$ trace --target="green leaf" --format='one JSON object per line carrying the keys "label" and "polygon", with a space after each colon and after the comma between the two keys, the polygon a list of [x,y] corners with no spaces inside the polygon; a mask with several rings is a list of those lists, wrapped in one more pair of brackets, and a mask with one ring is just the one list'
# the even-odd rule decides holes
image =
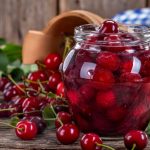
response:
{"label": "green leaf", "polygon": [[4,72],[0,70],[0,77],[3,77],[4,73]]}
{"label": "green leaf", "polygon": [[6,44],[6,40],[2,38],[0,38],[0,45],[2,45]]}
{"label": "green leaf", "polygon": [[9,65],[9,60],[7,56],[4,52],[0,50],[0,70],[5,71],[6,71],[7,67],[8,63]]}
{"label": "green leaf", "polygon": [[53,127],[56,116],[51,106],[49,105],[47,106],[46,106],[42,112],[43,119],[46,121],[47,125],[51,127],[52,125]]}
{"label": "green leaf", "polygon": [[5,44],[0,47],[1,48],[4,53],[5,51],[5,53],[8,57],[10,61],[11,62],[17,60],[15,59],[20,59],[21,61],[21,56],[22,52],[21,51],[22,47],[21,46],[9,43]]}
{"label": "green leaf", "polygon": [[17,59],[17,60],[11,63],[10,62],[8,66],[7,64],[7,73],[11,73],[12,70],[16,68],[20,68],[21,64],[20,60]]}
{"label": "green leaf", "polygon": [[12,70],[10,74],[15,81],[21,81],[22,80],[22,76],[24,76],[24,71],[23,70],[19,68],[16,68]]}
{"label": "green leaf", "polygon": [[10,121],[10,124],[14,126],[16,126],[16,124],[21,120],[16,116],[14,117],[12,117]]}
{"label": "green leaf", "polygon": [[30,68],[30,71],[33,72],[38,70],[38,65],[36,64],[32,64]]}
{"label": "green leaf", "polygon": [[30,64],[32,65],[27,64],[23,64],[22,63],[21,68],[25,73],[26,74],[30,73],[28,72],[33,72],[38,70],[38,66],[35,64]]}
{"label": "green leaf", "polygon": [[55,94],[51,92],[50,92],[46,95],[50,98],[56,98],[56,94]]}
{"label": "green leaf", "polygon": [[18,59],[17,59],[10,64],[11,66],[20,67],[21,65],[21,61]]}
{"label": "green leaf", "polygon": [[14,51],[21,50],[23,48],[19,45],[14,44],[10,43],[8,43],[4,45],[0,48],[4,51]]}
{"label": "green leaf", "polygon": [[150,137],[150,122],[145,130],[145,131]]}

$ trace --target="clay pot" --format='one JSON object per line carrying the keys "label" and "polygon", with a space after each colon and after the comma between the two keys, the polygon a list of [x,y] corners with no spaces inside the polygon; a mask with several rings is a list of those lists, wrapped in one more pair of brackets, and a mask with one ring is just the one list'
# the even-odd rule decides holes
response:
{"label": "clay pot", "polygon": [[103,22],[103,19],[99,16],[90,12],[81,10],[73,10],[75,11],[71,11],[63,13],[57,16],[50,20],[46,28],[45,27],[43,31],[29,31],[25,37],[24,40],[22,53],[23,61],[24,64],[31,64],[35,62],[37,60],[42,60],[46,57],[48,53],[57,52],[61,54],[62,56],[63,50],[60,49],[60,44],[61,46],[62,41],[64,41],[64,35],[63,37],[61,33],[66,33],[70,35],[73,35],[74,31],[74,28],[77,26],[85,24],[97,24],[97,25]]}

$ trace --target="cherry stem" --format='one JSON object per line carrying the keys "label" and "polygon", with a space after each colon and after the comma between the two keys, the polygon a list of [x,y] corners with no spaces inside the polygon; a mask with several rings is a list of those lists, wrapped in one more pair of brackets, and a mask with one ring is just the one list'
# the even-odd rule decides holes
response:
{"label": "cherry stem", "polygon": [[0,109],[0,112],[7,111],[11,111],[16,109],[14,108],[9,108],[7,109]]}
{"label": "cherry stem", "polygon": [[26,93],[24,89],[19,86],[16,82],[11,76],[12,75],[8,75],[8,77],[12,83],[18,87],[23,93]]}
{"label": "cherry stem", "polygon": [[65,37],[65,46],[63,56],[63,61],[64,59],[71,47],[71,43],[72,43],[71,37]]}
{"label": "cherry stem", "polygon": [[[66,103],[68,102],[64,99],[66,98],[62,98],[61,96],[57,95],[52,92],[51,92],[47,93],[47,95],[48,97],[57,98],[55,99],[60,100]],[[53,95],[53,97],[51,96],[48,95]],[[45,92],[45,94],[46,94],[46,93]]]}
{"label": "cherry stem", "polygon": [[51,108],[55,116],[55,120],[57,118],[61,125],[62,127],[63,124],[59,117],[57,115],[52,105],[50,105]]}
{"label": "cherry stem", "polygon": [[106,145],[102,144],[96,142],[96,145],[102,147],[112,150],[116,150],[114,148]]}
{"label": "cherry stem", "polygon": [[[41,91],[30,88],[26,88],[26,91],[36,92],[37,95],[41,93],[39,92]],[[27,96],[30,97],[30,96],[27,92]]]}
{"label": "cherry stem", "polygon": [[40,81],[39,79],[38,82],[38,83],[42,91],[42,92],[46,93],[46,92],[41,82]]}
{"label": "cherry stem", "polygon": [[[37,81],[34,81],[27,79],[24,80],[29,83],[38,84]],[[47,83],[49,81],[41,81],[41,83]]]}
{"label": "cherry stem", "polygon": [[46,68],[46,65],[45,65],[41,62],[38,60],[35,62],[39,67]]}
{"label": "cherry stem", "polygon": [[135,150],[136,146],[136,144],[133,144],[133,146],[131,150]]}
{"label": "cherry stem", "polygon": [[17,128],[17,127],[12,125],[8,123],[6,123],[2,121],[0,121],[0,124],[6,125],[12,128],[18,129],[19,130],[23,130],[23,128]]}
{"label": "cherry stem", "polygon": [[57,115],[52,105],[50,105],[51,108],[55,116],[56,118],[57,116]]}
{"label": "cherry stem", "polygon": [[14,113],[13,116],[20,116],[18,115],[28,114],[36,112],[41,112],[41,110],[36,110],[34,111],[27,112],[21,113]]}
{"label": "cherry stem", "polygon": [[57,118],[61,126],[63,126],[63,123],[59,117],[57,115]]}
{"label": "cherry stem", "polygon": [[57,119],[55,118],[44,118],[44,120],[48,120],[55,121]]}
{"label": "cherry stem", "polygon": [[67,105],[61,104],[63,105],[55,105],[55,107],[60,106],[62,106],[68,108],[70,107]]}

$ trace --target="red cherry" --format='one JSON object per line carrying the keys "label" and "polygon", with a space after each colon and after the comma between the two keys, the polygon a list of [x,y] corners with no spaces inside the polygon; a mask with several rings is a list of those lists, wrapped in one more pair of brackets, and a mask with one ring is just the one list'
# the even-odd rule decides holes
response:
{"label": "red cherry", "polygon": [[58,83],[56,91],[56,94],[60,96],[65,97],[65,89],[64,84],[65,83],[61,82],[59,83]]}
{"label": "red cherry", "polygon": [[3,92],[4,100],[8,102],[9,101],[14,97],[17,95],[18,95],[17,90],[15,88],[11,87],[10,89],[5,89]]}
{"label": "red cherry", "polygon": [[39,116],[41,114],[40,111],[37,111],[40,109],[39,102],[37,97],[28,97],[30,98],[26,98],[23,103],[22,106],[23,112],[25,117],[26,116]]}
{"label": "red cherry", "polygon": [[40,70],[33,72],[28,75],[28,79],[32,81],[39,81],[37,80],[43,81],[47,80],[47,78],[44,72]]}
{"label": "red cherry", "polygon": [[39,106],[39,102],[37,98],[38,97],[28,97],[30,98],[26,98],[23,103],[22,106],[23,109],[28,108],[36,108],[38,111]]}
{"label": "red cherry", "polygon": [[60,64],[61,64],[62,60],[59,54],[53,53],[54,54],[50,54],[45,58],[44,62],[47,68],[53,70],[54,70],[58,69]]}
{"label": "red cherry", "polygon": [[131,72],[133,65],[133,61],[132,60],[129,60],[122,62],[121,67],[121,72],[123,73],[127,72]]}
{"label": "red cherry", "polygon": [[110,70],[102,69],[97,69],[94,74],[93,78],[95,81],[107,83],[114,83],[114,77],[112,73],[113,72],[108,71]]}
{"label": "red cherry", "polygon": [[132,149],[134,145],[135,145],[135,146],[134,150],[143,150],[145,147],[146,149],[146,147],[148,143],[148,137],[146,133],[142,131],[138,130],[133,130],[129,132],[124,136],[124,143],[127,149],[130,150]]}
{"label": "red cherry", "polygon": [[71,123],[72,119],[71,115],[69,113],[65,112],[58,112],[57,117],[55,121],[55,127],[58,128],[61,126],[60,121],[64,124]]}
{"label": "red cherry", "polygon": [[37,90],[38,90],[39,85],[38,80],[41,82],[46,81],[47,80],[47,76],[46,75],[42,70],[38,70],[38,71],[33,72],[29,74],[27,78],[29,78],[27,79],[31,81],[31,83],[29,85],[33,88]]}
{"label": "red cherry", "polygon": [[82,99],[86,101],[87,100],[88,101],[92,99],[95,95],[95,91],[94,91],[93,87],[88,84],[86,84],[82,85],[79,89],[79,91],[82,97],[84,98]]}
{"label": "red cherry", "polygon": [[37,110],[36,108],[32,107],[27,107],[23,109],[24,118],[25,117],[38,116],[42,117],[41,116],[42,114],[41,115],[41,110],[39,109]]}
{"label": "red cherry", "polygon": [[111,34],[109,35],[108,35],[104,37],[104,41],[108,41],[109,45],[114,46],[118,46],[122,43],[120,42],[121,40],[118,34]]}
{"label": "red cherry", "polygon": [[114,107],[108,110],[107,114],[106,114],[108,118],[112,121],[115,121],[116,122],[124,119],[125,116],[127,111],[126,108],[119,106],[114,106]]}
{"label": "red cherry", "polygon": [[120,64],[120,60],[118,56],[116,54],[109,52],[103,52],[99,53],[96,59],[97,62],[101,67],[114,71],[118,69]]}
{"label": "red cherry", "polygon": [[[9,116],[11,116],[17,113],[22,113],[22,109],[21,105],[11,104],[10,103],[8,109],[10,109],[9,111],[8,112]],[[10,110],[12,109],[13,107],[13,110]]]}
{"label": "red cherry", "polygon": [[12,102],[17,105],[21,105],[21,107],[25,99],[25,97],[16,96],[12,98]]}
{"label": "red cherry", "polygon": [[114,34],[110,34],[112,35],[109,35],[104,38],[104,42],[106,43],[106,46],[104,46],[104,50],[112,52],[116,52],[116,53],[120,52],[125,51],[126,47],[122,45],[124,44],[121,43],[121,40],[119,36],[120,35]]}
{"label": "red cherry", "polygon": [[[19,83],[19,84],[13,86],[13,88],[15,88],[18,94],[18,95],[24,95],[25,93],[21,89],[25,90],[25,85],[23,83]],[[17,86],[17,85],[19,85]],[[21,87],[19,88],[19,87]],[[18,86],[19,86],[19,87]],[[21,89],[20,88],[21,88]]]}
{"label": "red cherry", "polygon": [[141,65],[142,63],[141,74],[146,77],[150,76],[150,68],[149,70],[150,66],[150,53],[148,52],[149,53],[144,53],[141,57],[141,63],[142,61]]}
{"label": "red cherry", "polygon": [[3,91],[6,84],[10,82],[8,78],[4,77],[1,77],[0,80],[0,91]]}
{"label": "red cherry", "polygon": [[11,82],[10,82],[6,83],[6,85],[4,86],[4,90],[3,91],[7,89],[8,90],[12,88],[13,87],[13,83]]}
{"label": "red cherry", "polygon": [[30,122],[30,121],[25,120],[23,121],[18,122],[16,126],[16,130],[14,131],[16,131],[16,135],[20,138],[24,140],[30,140],[36,137],[37,133],[37,128],[35,123],[34,122]]}
{"label": "red cherry", "polygon": [[115,21],[111,20],[107,20],[103,22],[99,30],[99,33],[118,33],[119,29],[118,25]]}
{"label": "red cherry", "polygon": [[107,51],[119,53],[120,52],[124,52],[128,53],[129,52],[134,52],[132,51],[136,48],[129,46],[125,46],[123,42],[124,40],[125,39],[121,39],[120,36],[121,35],[115,34],[109,34],[111,35],[107,35],[104,39],[104,43],[107,45],[102,47],[102,48]]}
{"label": "red cherry", "polygon": [[69,101],[71,104],[72,105],[78,105],[79,103],[79,93],[75,90],[68,90],[67,92],[67,96]]}
{"label": "red cherry", "polygon": [[122,74],[121,74],[120,78],[120,82],[137,82],[141,81],[141,77],[140,74],[132,73],[124,73]]}
{"label": "red cherry", "polygon": [[134,118],[139,118],[145,114],[146,114],[148,110],[147,106],[143,103],[140,104],[134,108],[132,114]]}
{"label": "red cherry", "polygon": [[[52,100],[52,98],[48,98],[44,96],[45,97],[41,96],[38,96],[39,109],[42,110],[46,107],[44,106],[48,106],[46,105],[51,104]],[[50,101],[49,102],[49,100],[50,100]]]}
{"label": "red cherry", "polygon": [[91,62],[91,59],[90,52],[86,50],[80,49],[77,53],[75,58],[75,62],[78,67],[79,64],[83,64],[85,62]]}
{"label": "red cherry", "polygon": [[54,108],[57,114],[58,113],[62,111],[67,112],[69,112],[69,107],[67,107],[63,105],[58,105],[54,106]]}
{"label": "red cherry", "polygon": [[104,69],[96,69],[93,76],[93,80],[96,81],[96,85],[97,83],[96,87],[99,87],[101,89],[105,89],[110,88],[115,81],[114,77],[111,71]]}
{"label": "red cherry", "polygon": [[98,92],[97,96],[96,97],[96,103],[98,107],[104,109],[108,109],[115,105],[116,103],[116,96],[114,92],[110,90],[111,91],[102,92]]}
{"label": "red cherry", "polygon": [[37,133],[40,134],[44,131],[46,127],[46,123],[41,117],[37,116],[32,116],[31,118],[30,116],[28,120],[35,123],[37,128]]}
{"label": "red cherry", "polygon": [[71,124],[65,124],[63,125],[59,128],[57,129],[56,134],[57,138],[60,143],[65,144],[65,145],[74,143],[79,137],[79,129],[75,126],[77,125]]}
{"label": "red cherry", "polygon": [[36,97],[28,97],[30,98],[26,98],[23,103],[22,106],[23,112],[25,117],[26,116],[40,116],[41,114],[42,113],[38,110],[40,110],[40,106],[39,99]]}
{"label": "red cherry", "polygon": [[49,79],[48,83],[50,88],[53,90],[56,90],[58,83],[62,82],[61,81],[61,74],[58,72],[54,72],[56,73],[52,73],[54,74],[50,76]]}
{"label": "red cherry", "polygon": [[80,141],[80,143],[82,150],[102,150],[102,147],[98,146],[97,147],[97,142],[99,144],[103,144],[103,143],[100,137],[96,134],[92,133],[90,133],[83,135],[83,136]]}

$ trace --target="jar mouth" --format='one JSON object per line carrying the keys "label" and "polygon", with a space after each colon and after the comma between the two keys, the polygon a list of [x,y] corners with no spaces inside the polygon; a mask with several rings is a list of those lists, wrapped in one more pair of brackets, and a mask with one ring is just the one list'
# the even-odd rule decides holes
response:
{"label": "jar mouth", "polygon": [[[112,45],[110,46],[115,47],[118,45],[116,44],[120,42],[122,43],[121,46],[123,45],[130,46],[134,46],[139,44],[146,43],[150,42],[150,27],[142,25],[124,25],[120,24],[119,27],[119,32],[117,33],[99,33],[99,29],[101,26],[90,24],[84,24],[86,25],[82,25],[75,28],[75,35],[74,37],[77,42],[84,42],[88,40],[88,44],[101,45],[107,45],[108,43],[108,39],[105,40],[105,37],[112,36],[117,37],[112,39],[111,40]],[[94,37],[98,39],[96,42],[91,40],[92,37]],[[100,37],[104,37],[103,41],[102,38]]]}

